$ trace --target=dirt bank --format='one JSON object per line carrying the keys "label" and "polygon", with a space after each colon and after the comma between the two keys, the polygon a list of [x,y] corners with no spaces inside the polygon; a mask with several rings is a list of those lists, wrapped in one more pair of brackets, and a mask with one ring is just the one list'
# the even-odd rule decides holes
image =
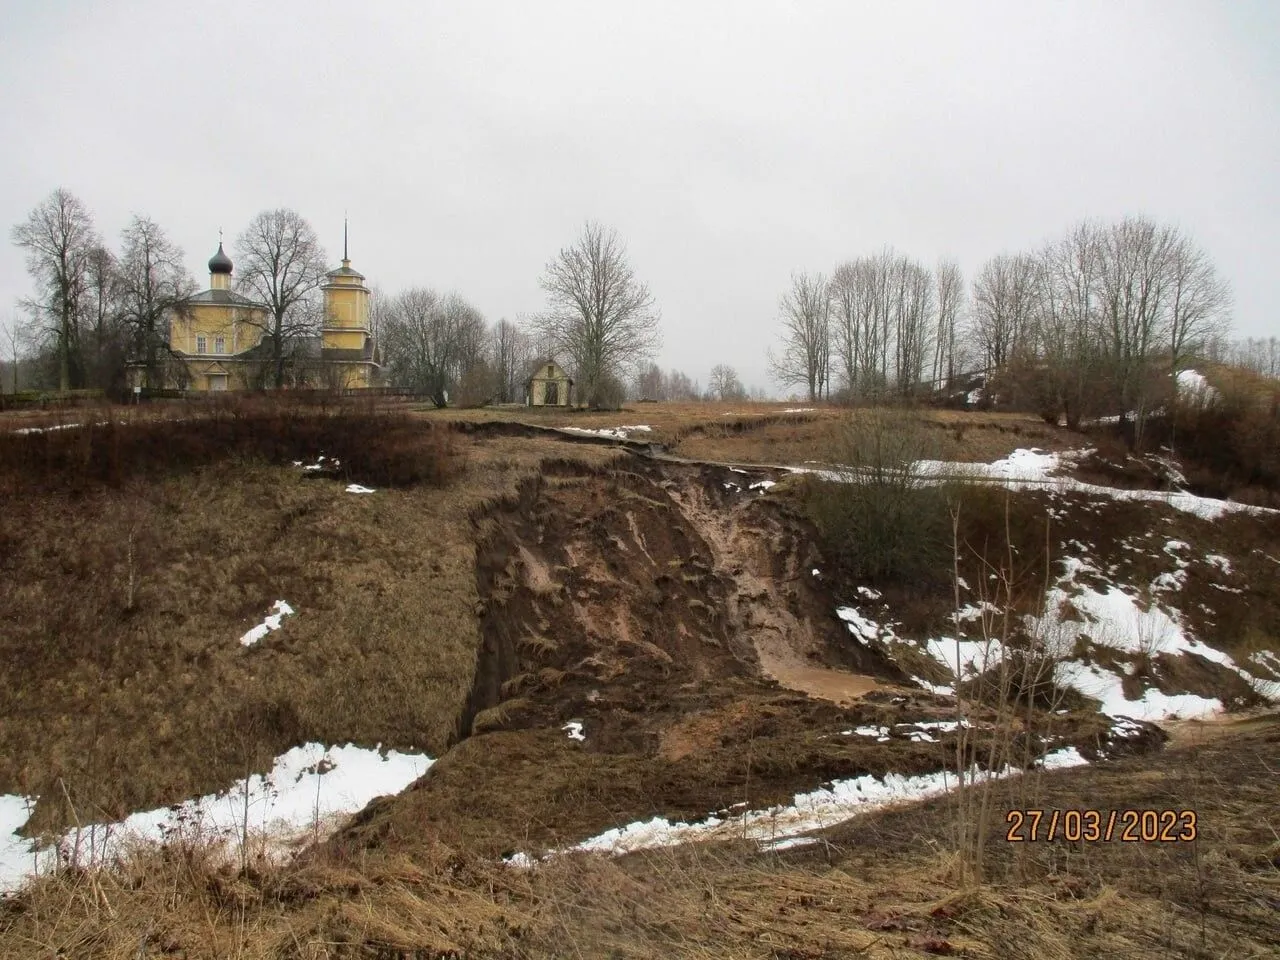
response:
{"label": "dirt bank", "polygon": [[954,739],[916,742],[906,733],[884,741],[851,735],[854,726],[944,717],[954,707],[904,683],[894,664],[853,641],[835,614],[808,531],[739,471],[635,460],[620,468],[590,468],[561,461],[483,518],[476,570],[483,642],[471,695],[458,723],[457,743],[413,789],[377,804],[334,841],[339,849],[413,846],[430,838],[490,855],[575,841],[621,823],[658,816],[697,820],[716,810],[778,803],[832,780],[868,774],[933,772],[954,759]]}

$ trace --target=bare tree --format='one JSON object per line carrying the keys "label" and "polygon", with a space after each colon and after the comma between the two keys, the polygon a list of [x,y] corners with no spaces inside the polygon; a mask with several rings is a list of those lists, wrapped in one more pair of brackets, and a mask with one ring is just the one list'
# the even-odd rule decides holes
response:
{"label": "bare tree", "polygon": [[937,326],[935,331],[932,376],[935,386],[943,382],[949,386],[954,380],[956,372],[958,326],[962,312],[965,293],[962,274],[959,265],[951,260],[941,260],[935,272],[937,308]]}
{"label": "bare tree", "polygon": [[385,319],[385,354],[394,382],[426,392],[437,406],[443,408],[449,401],[449,390],[457,391],[457,385],[470,368],[484,359],[483,348],[486,330],[482,314],[455,293],[442,298],[433,289],[413,288],[399,294],[389,302]]}
{"label": "bare tree", "polygon": [[746,394],[737,373],[732,366],[724,364],[717,364],[712,368],[708,391],[713,397],[721,401],[734,401],[744,399]]}
{"label": "bare tree", "polygon": [[[0,347],[6,348],[12,362],[11,377],[11,392],[17,394],[19,387],[19,371],[20,357],[19,353],[20,333],[19,324],[15,316],[11,315],[0,325]],[[3,392],[3,383],[0,381],[0,392]]]}
{"label": "bare tree", "polygon": [[779,300],[783,327],[780,353],[776,356],[770,351],[768,358],[773,378],[781,387],[805,385],[810,402],[819,399],[826,382],[830,352],[830,296],[826,278],[821,274],[800,273],[793,275],[791,289]]}
{"label": "bare tree", "polygon": [[690,379],[687,374],[677,370],[671,370],[666,377],[668,398],[673,401],[686,401],[700,399],[700,394],[698,384]]}
{"label": "bare tree", "polygon": [[859,393],[862,352],[865,348],[860,313],[863,303],[863,272],[859,261],[850,261],[836,266],[829,283],[831,336],[836,357],[836,363],[844,388],[852,398]]}
{"label": "bare tree", "polygon": [[635,399],[662,400],[668,400],[668,382],[662,370],[656,363],[650,361],[641,365],[634,378],[634,391]]}
{"label": "bare tree", "polygon": [[[1267,338],[1246,338],[1222,344],[1220,361],[1234,364],[1265,377],[1280,379],[1280,338],[1274,336]],[[1213,338],[1220,341],[1226,338]]]}
{"label": "bare tree", "polygon": [[1004,367],[1023,344],[1034,311],[1037,279],[1037,264],[1034,258],[1026,255],[1000,255],[989,260],[984,264],[974,282],[972,304],[972,335],[982,351],[985,366],[990,370]]}
{"label": "bare tree", "polygon": [[661,345],[660,316],[647,286],[637,279],[615,230],[588,221],[578,239],[548,263],[540,284],[548,296],[548,310],[535,321],[539,331],[572,359],[578,377],[580,395],[590,406],[596,402],[596,390],[607,375],[617,376],[649,358]]}
{"label": "bare tree", "polygon": [[1160,345],[1163,317],[1171,298],[1170,260],[1175,238],[1174,232],[1145,218],[1127,218],[1101,231],[1099,242],[1099,284],[1101,315],[1101,339],[1112,378],[1118,393],[1119,412],[1123,422],[1130,425],[1129,441],[1135,446],[1140,445],[1148,413],[1150,362],[1153,353]]}
{"label": "bare tree", "polygon": [[527,333],[515,323],[504,318],[494,324],[491,334],[490,355],[497,387],[497,400],[503,403],[518,403],[523,395],[523,383],[533,361],[533,344]]}
{"label": "bare tree", "polygon": [[239,237],[236,246],[236,261],[239,271],[239,285],[245,294],[267,305],[267,318],[264,328],[265,339],[268,344],[272,385],[277,388],[284,386],[290,341],[313,332],[321,318],[316,300],[318,289],[327,275],[326,255],[312,226],[297,212],[284,208],[260,212]]}
{"label": "bare tree", "polygon": [[1169,286],[1168,338],[1173,390],[1177,390],[1177,374],[1190,357],[1202,349],[1211,340],[1225,332],[1232,297],[1229,287],[1218,275],[1207,255],[1184,236],[1177,235],[1172,238],[1168,251]]}
{"label": "bare tree", "polygon": [[127,346],[123,327],[124,295],[120,266],[114,255],[105,247],[97,246],[91,250],[88,258],[84,312],[89,342],[85,360],[89,381],[93,386],[103,389],[119,385],[115,382],[123,375]]}
{"label": "bare tree", "polygon": [[100,244],[91,217],[81,200],[60,187],[34,209],[23,222],[12,229],[13,243],[27,252],[27,268],[36,288],[35,297],[22,301],[35,323],[40,339],[52,342],[57,358],[59,390],[69,390],[80,377],[78,366],[79,326],[90,251]]}
{"label": "bare tree", "polygon": [[134,216],[130,224],[122,233],[123,245],[118,277],[122,319],[129,333],[133,355],[144,367],[147,388],[157,388],[163,385],[161,358],[168,356],[168,325],[171,312],[183,309],[182,304],[194,291],[195,285],[183,265],[181,249],[168,238],[158,224],[146,217]]}
{"label": "bare tree", "polygon": [[370,289],[369,302],[369,314],[370,334],[377,341],[381,340],[389,297],[379,285],[371,285]]}
{"label": "bare tree", "polygon": [[933,329],[933,280],[930,271],[922,265],[903,257],[894,263],[894,307],[896,359],[896,380],[899,392],[904,396],[910,396],[923,378],[925,359],[929,354]]}

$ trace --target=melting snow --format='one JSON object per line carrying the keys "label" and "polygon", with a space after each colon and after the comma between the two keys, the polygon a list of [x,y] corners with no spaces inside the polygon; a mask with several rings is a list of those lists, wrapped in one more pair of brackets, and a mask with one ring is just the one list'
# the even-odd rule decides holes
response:
{"label": "melting snow", "polygon": [[[1165,503],[1174,509],[1213,521],[1228,512],[1242,512],[1258,515],[1278,513],[1275,509],[1198,496],[1182,491],[1166,491],[1116,488],[1091,484],[1054,474],[1090,450],[1078,450],[1065,453],[1049,453],[1033,448],[1016,450],[1007,458],[987,464],[938,461],[916,461],[913,466],[920,479],[956,477],[960,479],[1001,481],[1009,489],[1048,489],[1055,492],[1074,492],[1097,498],[1109,498],[1121,501]],[[816,469],[805,467],[788,467],[792,473],[811,473],[829,481],[846,482],[856,477],[859,468]]]}
{"label": "melting snow", "polygon": [[1205,377],[1197,371],[1188,369],[1179,372],[1177,376],[1178,387],[1184,394],[1184,399],[1190,399],[1195,403],[1201,406],[1206,406],[1214,401],[1218,396],[1218,391],[1210,385]]}
{"label": "melting snow", "polygon": [[354,483],[346,486],[346,492],[357,494],[367,494],[377,492],[373,489]]}
{"label": "melting snow", "polygon": [[1226,556],[1214,554],[1210,554],[1205,557],[1206,562],[1217,569],[1224,574],[1230,574],[1232,569],[1230,559]]}
{"label": "melting snow", "polygon": [[762,491],[765,491],[776,485],[776,481],[766,480],[762,480],[750,484],[748,489],[758,489]]}
{"label": "melting snow", "polygon": [[[251,841],[266,836],[261,852],[277,857],[320,832],[327,835],[341,818],[362,810],[376,796],[398,793],[427,772],[434,760],[422,754],[389,751],[384,757],[378,750],[349,745],[329,747],[311,743],[292,749],[277,758],[270,773],[241,780],[223,792],[132,815],[118,823],[81,829],[79,838],[70,831],[60,842],[64,859],[75,855],[80,863],[102,863],[118,856],[128,845],[139,841],[155,843],[176,839],[222,838],[237,844],[246,818]],[[0,796],[0,890],[17,888],[35,869],[46,870],[55,866],[55,851],[51,848],[35,853],[31,842],[12,835],[29,817],[27,802],[22,797]]]}
{"label": "melting snow", "polygon": [[939,685],[918,677],[913,676],[911,679],[918,685],[927,691],[936,695],[943,696],[954,696],[955,692],[954,687],[949,685]]}
{"label": "melting snow", "polygon": [[20,428],[12,431],[13,433],[25,435],[38,434],[63,430],[80,428],[83,424],[77,423],[63,424],[44,427],[32,427]]}
{"label": "melting snow", "polygon": [[1141,699],[1134,701],[1125,697],[1121,677],[1095,664],[1087,665],[1079,661],[1070,660],[1059,663],[1055,669],[1055,679],[1061,686],[1073,688],[1084,695],[1099,700],[1101,712],[1114,716],[1153,721],[1176,719],[1200,718],[1222,711],[1221,701],[1192,694],[1167,695],[1154,688],[1146,688]]}
{"label": "melting snow", "polygon": [[570,721],[563,725],[561,729],[566,732],[569,739],[584,742],[585,739],[583,723],[580,721]]}
{"label": "melting snow", "polygon": [[880,742],[887,742],[889,738],[889,728],[885,726],[860,726],[851,730],[841,731],[841,735],[847,736],[852,735],[875,738]]}
{"label": "melting snow", "polygon": [[[628,824],[605,832],[562,851],[548,853],[547,858],[561,852],[598,852],[619,855],[647,848],[671,846],[687,842],[723,839],[749,839],[772,844],[844,822],[854,816],[891,805],[942,795],[956,786],[955,774],[944,771],[914,776],[890,773],[881,778],[869,775],[834,782],[828,787],[795,796],[792,803],[724,818],[714,815],[699,823],[673,822],[660,818]],[[1074,766],[1087,762],[1073,746],[1045,756],[1040,763],[1046,770]],[[1008,766],[994,775],[972,769],[969,775],[977,782],[1017,775],[1020,770]],[[529,867],[537,860],[522,853],[504,860],[510,866]]]}
{"label": "melting snow", "polygon": [[564,431],[585,435],[591,435],[615,439],[626,440],[631,432],[650,432],[652,428],[647,425],[625,425],[614,428],[600,428],[596,429],[567,426],[558,428]]}
{"label": "melting snow", "polygon": [[785,838],[780,840],[764,841],[760,843],[760,849],[764,851],[776,851],[789,849],[811,845],[818,842],[819,838],[810,836],[800,836]]}
{"label": "melting snow", "polygon": [[874,621],[860,614],[855,607],[841,607],[836,610],[837,616],[846,623],[850,632],[859,637],[863,642],[877,639],[881,631],[881,626]]}
{"label": "melting snow", "polygon": [[976,641],[960,640],[945,638],[927,640],[927,649],[930,654],[947,668],[953,676],[965,677],[976,675],[997,664],[1002,654],[1002,646],[998,640],[992,639]]}
{"label": "melting snow", "polygon": [[240,644],[247,647],[254,645],[270,633],[281,628],[283,617],[295,613],[292,607],[283,600],[277,600],[271,609],[275,612],[267,616],[262,623],[252,628],[240,638]]}

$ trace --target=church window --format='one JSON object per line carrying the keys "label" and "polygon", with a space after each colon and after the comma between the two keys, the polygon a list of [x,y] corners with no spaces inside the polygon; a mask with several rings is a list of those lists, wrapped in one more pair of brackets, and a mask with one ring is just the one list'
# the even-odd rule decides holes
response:
{"label": "church window", "polygon": [[207,338],[203,335],[198,335],[196,338],[196,354],[203,354],[207,352]]}
{"label": "church window", "polygon": [[220,336],[215,338],[215,354],[225,354],[225,337]]}

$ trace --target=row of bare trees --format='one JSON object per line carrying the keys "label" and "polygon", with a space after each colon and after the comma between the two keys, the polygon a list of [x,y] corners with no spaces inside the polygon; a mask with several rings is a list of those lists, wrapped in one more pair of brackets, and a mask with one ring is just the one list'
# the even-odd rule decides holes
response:
{"label": "row of bare trees", "polygon": [[1280,379],[1280,337],[1271,336],[1239,339],[1230,342],[1224,338],[1211,344],[1208,353],[1216,362],[1227,363],[1253,372],[1261,376],[1273,379]]}
{"label": "row of bare trees", "polygon": [[784,338],[779,353],[770,352],[770,370],[780,386],[802,386],[811,400],[831,396],[834,380],[836,393],[852,398],[883,395],[891,389],[909,396],[927,379],[935,383],[955,376],[957,369],[957,331],[965,294],[958,265],[945,260],[934,270],[888,248],[878,254],[840,263],[830,275],[798,273],[780,303]]}
{"label": "row of bare trees", "polygon": [[975,336],[987,366],[1007,371],[1011,385],[1025,384],[1023,392],[1048,420],[1063,418],[1073,426],[1083,418],[1113,411],[1131,425],[1133,442],[1141,442],[1145,421],[1155,407],[1177,393],[1177,375],[1221,336],[1228,323],[1232,293],[1204,251],[1178,228],[1135,217],[1111,223],[1083,222],[1007,269],[1003,288],[996,269],[989,262],[975,285]]}
{"label": "row of bare trees", "polygon": [[[637,278],[616,231],[588,222],[577,239],[548,262],[542,280],[548,308],[521,325],[504,319],[490,327],[477,309],[460,295],[417,286],[387,297],[374,290],[371,315],[391,384],[423,390],[442,406],[453,396],[465,402],[521,402],[530,365],[550,355],[560,359],[577,380],[579,400],[593,405],[630,375],[638,377],[661,341],[658,310],[647,286]],[[147,385],[161,387],[170,373],[169,325],[199,287],[183,265],[183,252],[153,219],[136,215],[122,233],[118,252],[105,244],[84,204],[67,190],[57,189],[12,230],[12,241],[25,251],[35,293],[20,304],[27,321],[20,331],[41,372],[35,379],[64,391],[77,388],[121,389],[128,363],[142,367]],[[321,287],[330,264],[312,225],[294,210],[262,211],[239,235],[233,248],[235,291],[265,306],[258,386],[295,386],[316,375],[307,362],[323,319]],[[688,393],[688,385],[678,381],[664,386],[676,396]],[[12,333],[15,378],[18,330]]]}
{"label": "row of bare trees", "polygon": [[1043,412],[1075,422],[1099,402],[1114,406],[1140,424],[1151,406],[1153,371],[1175,372],[1222,333],[1230,307],[1230,291],[1203,250],[1180,229],[1135,216],[1112,223],[1084,222],[1033,252],[995,256],[982,266],[967,293],[958,265],[946,260],[933,269],[891,250],[840,264],[830,275],[798,272],[780,302],[781,344],[770,356],[771,371],[781,386],[803,386],[811,400],[837,392],[852,397],[913,394],[950,384],[966,366],[993,373],[1034,372],[1034,398]]}
{"label": "row of bare trees", "polygon": [[745,386],[735,368],[726,364],[717,364],[711,369],[707,387],[703,389],[698,381],[679,370],[664,371],[656,363],[648,362],[641,365],[630,385],[629,397],[634,400],[672,401],[676,402],[699,401],[735,401],[768,399],[768,392],[760,386]]}
{"label": "row of bare trees", "polygon": [[[28,343],[46,353],[53,378],[61,390],[90,386],[106,388],[119,383],[127,356],[135,356],[152,368],[158,366],[160,353],[167,344],[166,313],[192,293],[195,286],[181,264],[182,252],[152,219],[135,215],[122,232],[119,253],[107,248],[83,202],[66,190],[56,190],[11,231],[14,243],[25,251],[35,292],[19,303],[28,321],[21,331]],[[12,331],[16,367],[18,330]]]}
{"label": "row of bare trees", "polygon": [[518,325],[503,319],[490,326],[479,310],[458,293],[441,294],[429,288],[415,287],[381,300],[379,306],[382,347],[388,378],[394,385],[412,388],[428,395],[439,408],[454,403],[522,402],[523,382],[539,350],[533,337]]}

